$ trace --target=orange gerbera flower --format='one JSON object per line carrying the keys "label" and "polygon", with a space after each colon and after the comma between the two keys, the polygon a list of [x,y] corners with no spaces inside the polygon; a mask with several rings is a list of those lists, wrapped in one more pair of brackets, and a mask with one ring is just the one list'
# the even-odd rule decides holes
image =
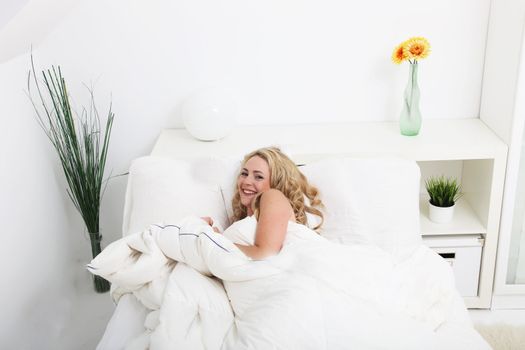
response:
{"label": "orange gerbera flower", "polygon": [[401,63],[407,58],[405,54],[404,47],[403,43],[401,44],[399,44],[394,50],[392,56],[392,60],[395,64],[399,64]]}
{"label": "orange gerbera flower", "polygon": [[397,64],[399,64],[406,60],[407,60],[411,63],[415,63],[415,61],[425,58],[429,55],[430,51],[430,45],[427,39],[423,37],[412,37],[397,46],[394,50],[392,57],[392,61]]}
{"label": "orange gerbera flower", "polygon": [[423,37],[414,37],[409,39],[405,42],[403,46],[403,50],[408,59],[412,59],[417,60],[425,58],[429,55],[430,51],[430,45],[427,39]]}

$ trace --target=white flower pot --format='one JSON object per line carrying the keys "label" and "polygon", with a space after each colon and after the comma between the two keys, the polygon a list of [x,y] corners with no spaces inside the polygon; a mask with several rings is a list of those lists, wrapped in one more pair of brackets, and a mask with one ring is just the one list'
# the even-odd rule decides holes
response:
{"label": "white flower pot", "polygon": [[429,219],[434,222],[437,223],[442,224],[450,222],[452,220],[454,212],[455,204],[453,206],[449,207],[440,207],[432,205],[429,201]]}

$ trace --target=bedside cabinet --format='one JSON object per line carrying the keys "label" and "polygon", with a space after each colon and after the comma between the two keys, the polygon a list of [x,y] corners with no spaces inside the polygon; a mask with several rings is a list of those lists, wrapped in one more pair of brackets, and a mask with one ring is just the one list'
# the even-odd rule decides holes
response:
{"label": "bedside cabinet", "polygon": [[457,235],[453,236],[429,236],[423,237],[423,242],[437,253],[450,264],[454,273],[456,286],[462,296],[465,297],[473,298],[478,296],[479,282],[482,252],[484,240],[482,235]]}

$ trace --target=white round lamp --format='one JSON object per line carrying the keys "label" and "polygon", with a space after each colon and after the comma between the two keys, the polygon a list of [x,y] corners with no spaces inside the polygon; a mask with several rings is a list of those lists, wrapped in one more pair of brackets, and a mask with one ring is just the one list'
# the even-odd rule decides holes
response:
{"label": "white round lamp", "polygon": [[185,127],[192,136],[202,141],[213,141],[218,140],[224,137],[232,130],[236,123],[237,115],[237,105],[231,93],[224,89],[218,88],[205,88],[196,91],[185,100],[182,105],[182,118]]}

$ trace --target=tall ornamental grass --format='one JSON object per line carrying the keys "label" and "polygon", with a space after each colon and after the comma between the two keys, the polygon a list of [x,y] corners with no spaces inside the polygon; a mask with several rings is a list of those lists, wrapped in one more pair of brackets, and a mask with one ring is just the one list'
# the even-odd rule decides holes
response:
{"label": "tall ornamental grass", "polygon": [[[93,91],[90,90],[90,103],[88,108],[83,107],[79,115],[73,113],[67,88],[60,66],[45,70],[41,72],[41,82],[37,77],[32,56],[31,59],[31,69],[28,76],[28,95],[36,113],[37,120],[58,154],[68,185],[67,192],[71,200],[82,217],[89,234],[93,259],[101,252],[101,236],[99,227],[100,209],[101,200],[107,183],[103,179],[114,116],[110,105],[103,131],[101,127],[101,120],[95,104]],[[97,292],[105,292],[109,290],[109,282],[99,276],[94,276],[94,287]],[[36,91],[33,98],[32,86]]]}

